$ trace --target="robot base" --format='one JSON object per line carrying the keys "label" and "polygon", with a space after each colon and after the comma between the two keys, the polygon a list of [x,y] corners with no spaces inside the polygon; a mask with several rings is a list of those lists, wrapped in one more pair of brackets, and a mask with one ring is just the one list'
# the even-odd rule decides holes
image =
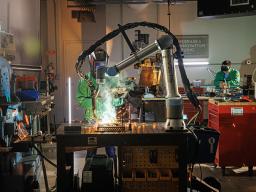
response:
{"label": "robot base", "polygon": [[182,120],[184,119],[167,119],[165,125],[165,131],[182,131],[186,130],[184,121]]}

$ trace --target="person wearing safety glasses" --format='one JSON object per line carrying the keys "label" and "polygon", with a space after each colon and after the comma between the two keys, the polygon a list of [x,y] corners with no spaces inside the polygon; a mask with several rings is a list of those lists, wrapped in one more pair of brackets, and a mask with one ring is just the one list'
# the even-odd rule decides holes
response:
{"label": "person wearing safety glasses", "polygon": [[214,84],[217,89],[227,89],[229,88],[234,89],[239,88],[240,84],[240,72],[237,70],[231,67],[232,65],[231,61],[227,60],[225,60],[224,62],[223,60],[221,67],[221,71],[218,72],[215,77]]}

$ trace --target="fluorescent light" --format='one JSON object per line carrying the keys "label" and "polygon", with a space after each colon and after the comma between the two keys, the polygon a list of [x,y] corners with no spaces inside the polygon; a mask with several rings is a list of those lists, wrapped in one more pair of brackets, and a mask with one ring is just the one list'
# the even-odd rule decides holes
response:
{"label": "fluorescent light", "polygon": [[71,123],[71,77],[68,77],[68,121],[70,125]]}
{"label": "fluorescent light", "polygon": [[[186,65],[207,65],[210,63],[207,61],[183,61],[183,64]],[[174,62],[175,65],[178,65],[178,61],[176,59]]]}

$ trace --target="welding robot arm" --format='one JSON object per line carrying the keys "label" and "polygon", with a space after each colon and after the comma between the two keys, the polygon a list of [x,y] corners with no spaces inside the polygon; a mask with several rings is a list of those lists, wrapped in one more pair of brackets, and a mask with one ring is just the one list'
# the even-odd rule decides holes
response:
{"label": "welding robot arm", "polygon": [[143,59],[158,50],[161,50],[163,61],[164,76],[166,88],[166,104],[167,118],[165,126],[165,130],[180,129],[184,129],[185,125],[183,119],[183,104],[182,99],[178,92],[176,74],[174,65],[173,48],[173,40],[171,36],[165,35],[160,38],[153,43],[122,61],[112,67],[101,67],[96,70],[96,78],[98,83],[105,83],[105,73],[110,76],[114,76],[118,74],[118,73],[134,63],[135,62]]}
{"label": "welding robot arm", "polygon": [[149,45],[143,49],[135,53],[117,64],[115,66],[103,69],[104,68],[99,68],[98,73],[96,70],[96,77],[97,79],[104,78],[104,76],[101,76],[104,72],[108,74],[110,76],[114,76],[124,69],[133,64],[139,60],[143,60],[144,58],[157,51],[158,50],[162,50],[167,49],[173,45],[173,41],[171,37],[167,35],[164,35],[153,43]]}
{"label": "welding robot arm", "polygon": [[[84,63],[84,59],[90,54],[98,47],[102,45],[107,41],[112,39],[121,33],[123,34],[126,30],[129,30],[138,27],[146,27],[163,32],[171,38],[165,42],[164,38],[161,38],[151,45],[148,46],[142,50],[129,57],[115,66],[111,68],[98,68],[98,77],[102,76],[106,73],[110,75],[115,75],[121,70],[132,64],[135,61],[143,58],[153,52],[159,49],[162,50],[166,49],[171,48],[172,42],[176,49],[175,56],[176,60],[177,59],[183,85],[187,96],[189,100],[198,111],[198,115],[201,110],[201,107],[199,101],[196,96],[191,89],[189,80],[187,77],[183,62],[182,55],[182,51],[177,38],[165,27],[161,25],[154,23],[147,22],[143,21],[144,22],[138,22],[128,23],[122,26],[119,25],[119,28],[114,30],[103,37],[97,41],[87,49],[83,51],[77,60],[75,67],[77,72],[80,77],[86,80],[88,79],[86,75],[83,71],[82,67]],[[179,105],[175,105],[173,101],[173,109],[178,109],[178,111],[181,109]],[[168,107],[167,113],[169,114],[171,110],[171,107]],[[183,122],[178,119],[178,121],[174,118],[175,122]],[[99,78],[99,81],[105,79]],[[171,58],[173,55],[171,52]],[[173,70],[172,74],[175,74]],[[173,98],[179,98],[178,96]],[[175,117],[174,113],[172,116]],[[171,67],[171,69],[175,67]],[[169,102],[165,102],[168,104]],[[177,123],[180,124],[182,123]]]}

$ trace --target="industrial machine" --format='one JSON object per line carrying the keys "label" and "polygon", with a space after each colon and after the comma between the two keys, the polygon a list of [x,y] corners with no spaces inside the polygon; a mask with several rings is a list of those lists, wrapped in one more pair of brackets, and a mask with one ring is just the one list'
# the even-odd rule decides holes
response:
{"label": "industrial machine", "polygon": [[23,110],[21,110],[21,103],[17,101],[14,97],[14,84],[12,76],[12,69],[10,63],[14,60],[15,56],[15,46],[14,39],[13,35],[2,31],[0,31],[0,181],[0,185],[1,189],[5,192],[10,191],[14,192],[15,191],[23,192],[26,191],[33,191],[28,187],[32,185],[33,180],[38,172],[39,166],[39,160],[38,156],[32,156],[31,152],[28,152],[26,155],[21,152],[23,151],[13,146],[14,142],[19,140],[23,140],[28,137],[29,133],[28,126],[29,128],[29,123],[24,120],[25,114]]}
{"label": "industrial machine", "polygon": [[[33,109],[29,112],[29,107],[33,104],[28,102],[22,103],[21,102],[15,103],[5,103],[0,105],[0,183],[1,191],[6,192],[29,192],[34,190],[33,186],[40,186],[36,185],[40,176],[41,170],[43,167],[44,175],[46,175],[45,166],[44,168],[43,158],[40,158],[42,148],[38,151],[37,147],[44,143],[51,142],[52,140],[51,136],[44,135],[37,135],[39,126],[35,123],[38,123],[37,119],[38,115],[30,114],[36,112]],[[48,105],[48,103],[42,104],[42,102],[38,102],[37,105],[41,110],[41,105]]]}
{"label": "industrial machine", "polygon": [[8,33],[4,31],[1,31],[0,29],[0,57],[4,58],[9,61],[13,61],[15,58],[15,53],[16,49],[15,46],[15,42],[13,34]]}
{"label": "industrial machine", "polygon": [[[165,128],[166,126],[166,130],[179,129],[185,129],[185,125],[183,119],[183,112],[182,99],[178,92],[176,78],[176,74],[174,64],[174,56],[177,57],[183,80],[185,89],[187,93],[188,97],[194,104],[199,110],[200,107],[199,102],[196,97],[192,92],[190,88],[189,80],[188,80],[184,69],[181,52],[178,42],[175,36],[170,33],[167,29],[160,25],[143,22],[141,23],[131,23],[124,26],[119,26],[119,30],[114,31],[109,34],[97,42],[87,50],[82,53],[78,59],[76,66],[77,72],[82,78],[87,79],[86,75],[81,71],[81,67],[85,58],[97,48],[101,44],[117,35],[117,34],[122,33],[128,43],[129,46],[134,54],[114,66],[110,67],[105,67],[105,66],[97,68],[96,77],[99,81],[97,82],[104,82],[105,74],[110,76],[114,76],[135,62],[140,62],[140,60],[159,50],[161,51],[163,63],[165,84],[166,90],[166,106],[167,118]],[[156,28],[163,31],[167,33],[168,35],[163,36],[156,41],[152,44],[139,51],[135,52],[135,51],[124,30],[133,28],[138,26],[144,26],[149,27]],[[177,51],[174,54],[173,50],[173,46],[175,46]]]}
{"label": "industrial machine", "polygon": [[[135,63],[142,63],[143,59],[158,51],[161,52],[163,70],[166,92],[165,102],[166,114],[166,119],[164,125],[160,124],[154,124],[149,125],[138,123],[133,124],[129,122],[118,124],[99,124],[91,125],[84,130],[84,125],[65,125],[60,127],[57,136],[58,156],[57,187],[57,191],[70,190],[71,181],[68,187],[61,186],[61,181],[65,180],[65,174],[69,174],[73,166],[71,161],[66,161],[64,157],[66,147],[89,146],[95,147],[100,146],[120,146],[119,167],[122,173],[119,176],[122,191],[158,191],[160,186],[161,191],[185,191],[187,188],[187,163],[206,162],[212,162],[214,158],[217,146],[219,134],[215,131],[211,131],[207,132],[203,129],[193,131],[190,126],[186,126],[183,119],[183,101],[178,91],[176,75],[174,64],[174,58],[178,60],[179,67],[186,94],[188,98],[197,110],[201,110],[200,104],[196,96],[192,91],[184,67],[182,57],[182,52],[177,39],[168,29],[158,24],[145,22],[137,22],[124,25],[106,35],[82,53],[78,58],[76,65],[76,71],[80,77],[87,81],[92,93],[97,92],[91,81],[85,73],[82,66],[90,54],[94,52],[96,48],[118,35],[122,34],[130,49],[132,54],[127,58],[112,67],[102,66],[96,68],[96,79],[99,84],[104,84],[106,76],[113,77],[123,70]],[[153,43],[138,51],[135,50],[125,31],[139,26],[147,27],[162,31],[167,34],[162,36]],[[191,180],[200,182],[195,182],[197,186],[201,185],[210,191],[219,191],[202,182],[190,176]],[[208,138],[214,138],[214,142],[208,143]],[[64,168],[68,166],[72,167],[69,171]],[[193,186],[196,190],[203,188]],[[74,138],[80,138],[75,143]],[[177,137],[177,141],[170,139]],[[206,159],[199,158],[200,155]],[[187,145],[189,141],[190,149]],[[190,150],[191,154],[186,153]],[[137,147],[139,146],[148,146],[146,147]],[[93,96],[97,97],[97,93]],[[173,142],[166,142],[170,140]],[[199,111],[196,116],[200,113]]]}
{"label": "industrial machine", "polygon": [[[13,35],[10,34],[2,31],[0,31],[0,107],[1,111],[0,115],[1,121],[1,125],[0,129],[1,135],[0,139],[2,140],[1,144],[7,147],[10,147],[12,136],[15,135],[16,131],[16,126],[18,121],[22,121],[23,117],[20,110],[21,104],[19,103],[12,102],[11,97],[12,96],[11,89],[11,83],[12,71],[10,63],[15,57],[14,55],[15,53],[15,49]],[[23,137],[22,135],[19,136]]]}
{"label": "industrial machine", "polygon": [[[112,67],[108,68],[99,68],[96,74],[96,78],[104,78],[106,72],[109,76],[114,76],[122,70],[134,63],[138,59],[143,58],[151,54],[159,49],[161,50],[162,57],[163,61],[164,75],[167,95],[166,96],[166,107],[167,111],[166,130],[177,129],[184,129],[185,127],[183,119],[183,115],[182,110],[183,110],[182,101],[181,97],[178,92],[176,78],[176,74],[174,66],[173,57],[172,45],[173,41],[169,36],[163,36],[152,44],[137,52],[136,54],[129,57],[125,60]],[[102,70],[104,72],[102,75]]]}
{"label": "industrial machine", "polygon": [[[21,102],[16,96],[16,88],[23,88],[28,86],[34,88],[34,77],[27,78],[23,76],[18,81],[16,85],[11,64],[15,57],[15,44],[13,35],[5,32],[0,31],[0,187],[2,192],[31,192],[39,189],[38,179],[40,175],[41,168],[43,168],[44,174],[45,176],[45,169],[43,159],[39,157],[43,154],[37,147],[43,143],[51,141],[51,137],[46,137],[46,135],[37,135],[40,128],[38,118],[41,115],[47,113],[51,108],[52,98],[42,98],[35,102],[31,101]],[[24,70],[24,67],[20,69]]]}
{"label": "industrial machine", "polygon": [[10,88],[11,74],[11,67],[9,63],[5,59],[0,57],[0,83],[1,81],[0,94],[1,99],[0,102],[3,103],[7,103],[11,102],[11,92]]}
{"label": "industrial machine", "polygon": [[11,84],[10,86],[12,72],[10,64],[10,62],[14,60],[15,58],[15,46],[14,37],[12,34],[2,31],[0,31],[0,103],[12,102],[11,101]]}
{"label": "industrial machine", "polygon": [[161,75],[161,69],[156,60],[156,58],[152,58],[151,57],[144,59],[143,63],[139,63],[136,65],[134,66],[137,68],[141,68],[141,72],[139,82],[139,86],[143,87],[147,87],[158,86],[160,85]]}

